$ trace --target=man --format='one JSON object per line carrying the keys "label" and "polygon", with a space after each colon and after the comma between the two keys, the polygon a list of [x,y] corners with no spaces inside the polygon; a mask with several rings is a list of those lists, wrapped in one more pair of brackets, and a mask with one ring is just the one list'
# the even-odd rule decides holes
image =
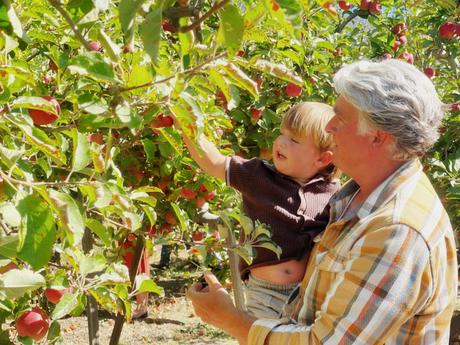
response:
{"label": "man", "polygon": [[418,159],[434,144],[438,137],[438,127],[443,116],[442,105],[431,81],[413,66],[399,60],[387,60],[380,62],[361,61],[344,67],[334,76],[334,85],[339,95],[335,107],[336,116],[329,121],[327,129],[334,137],[333,161],[336,166],[352,178],[331,200],[331,214],[328,226],[317,242],[311,255],[297,301],[286,307],[286,316],[279,320],[256,320],[235,308],[229,296],[212,274],[205,274],[209,287],[202,289],[199,283],[194,285],[188,293],[196,312],[204,321],[224,330],[238,339],[241,344],[262,345],[305,344],[448,344],[449,326],[454,307],[457,289],[457,273],[456,250],[453,232],[445,210],[426,176]]}

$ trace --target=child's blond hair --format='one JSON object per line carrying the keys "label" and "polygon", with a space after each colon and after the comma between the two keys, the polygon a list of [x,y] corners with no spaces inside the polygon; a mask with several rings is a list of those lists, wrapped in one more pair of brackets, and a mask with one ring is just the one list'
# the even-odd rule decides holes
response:
{"label": "child's blond hair", "polygon": [[[284,116],[281,123],[281,128],[285,128],[298,136],[308,136],[312,137],[314,143],[321,152],[332,149],[333,141],[332,136],[326,132],[326,126],[329,121],[335,114],[333,108],[327,104],[316,102],[302,102],[291,107]],[[336,167],[331,164],[322,171],[320,173],[327,177],[329,179],[338,178],[340,173]]]}

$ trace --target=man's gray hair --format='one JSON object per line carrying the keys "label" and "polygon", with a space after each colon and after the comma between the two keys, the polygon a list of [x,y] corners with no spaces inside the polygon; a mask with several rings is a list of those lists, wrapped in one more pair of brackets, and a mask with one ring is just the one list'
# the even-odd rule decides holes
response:
{"label": "man's gray hair", "polygon": [[439,97],[431,80],[415,67],[400,60],[390,59],[379,62],[361,61],[342,67],[336,74],[334,78],[334,86],[339,95],[359,109],[361,114],[360,122],[365,128],[369,126],[381,129],[395,137],[395,145],[393,153],[395,159],[405,160],[421,156],[434,145],[439,136],[438,128],[444,115],[444,104],[440,101]]}

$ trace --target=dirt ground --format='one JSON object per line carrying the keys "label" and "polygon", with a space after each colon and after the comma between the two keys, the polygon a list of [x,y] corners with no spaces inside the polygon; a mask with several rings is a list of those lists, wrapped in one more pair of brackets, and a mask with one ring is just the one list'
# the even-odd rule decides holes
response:
{"label": "dirt ground", "polygon": [[[228,345],[237,345],[238,342],[221,331],[202,323],[198,317],[194,315],[190,301],[184,296],[188,287],[197,280],[201,271],[190,265],[181,257],[176,257],[172,255],[172,263],[169,268],[163,269],[156,267],[159,259],[157,256],[151,259],[152,274],[154,281],[164,289],[165,295],[161,297],[151,294],[149,301],[149,314],[147,318],[124,324],[119,345],[126,345],[157,344],[168,345],[188,344],[199,345],[211,344]],[[64,345],[78,345],[89,344],[87,320],[86,315],[78,317],[71,317],[60,320],[61,330]],[[111,333],[115,322],[114,318],[101,311],[99,317],[99,345],[109,344]]]}

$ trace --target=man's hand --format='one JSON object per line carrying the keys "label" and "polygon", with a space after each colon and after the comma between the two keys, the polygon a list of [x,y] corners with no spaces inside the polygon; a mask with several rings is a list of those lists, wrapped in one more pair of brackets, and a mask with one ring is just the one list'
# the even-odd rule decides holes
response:
{"label": "man's hand", "polygon": [[212,273],[207,271],[203,275],[208,286],[203,287],[202,283],[198,282],[193,285],[187,292],[187,296],[192,302],[196,314],[205,322],[223,330],[238,339],[241,344],[246,344],[250,327],[255,319],[251,318],[247,313],[239,311],[234,305],[232,299],[228,293]]}

